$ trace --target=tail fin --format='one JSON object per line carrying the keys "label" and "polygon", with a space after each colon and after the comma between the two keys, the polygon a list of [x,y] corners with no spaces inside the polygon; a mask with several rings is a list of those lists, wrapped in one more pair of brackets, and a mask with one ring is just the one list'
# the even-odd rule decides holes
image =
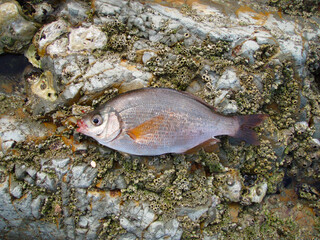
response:
{"label": "tail fin", "polygon": [[259,141],[256,133],[252,128],[257,126],[261,124],[263,120],[264,120],[269,116],[265,114],[256,114],[254,115],[250,115],[238,116],[234,117],[238,120],[239,125],[239,129],[238,130],[234,136],[235,137],[245,141],[249,144],[255,145],[259,145]]}

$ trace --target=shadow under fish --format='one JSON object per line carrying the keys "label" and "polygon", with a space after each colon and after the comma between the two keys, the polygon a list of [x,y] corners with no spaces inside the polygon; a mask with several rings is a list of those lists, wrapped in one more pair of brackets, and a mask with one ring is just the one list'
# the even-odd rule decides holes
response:
{"label": "shadow under fish", "polygon": [[206,103],[201,99],[191,94],[166,88],[144,88],[131,91],[119,95],[85,116],[77,122],[79,127],[77,131],[93,138],[101,144],[113,149],[130,154],[135,155],[153,156],[169,153],[187,153],[199,148],[214,144],[220,141],[215,136],[228,135],[245,141],[249,144],[258,145],[259,141],[255,132],[252,128],[258,126],[268,115],[262,114],[235,116],[224,116],[215,112],[212,106]]}

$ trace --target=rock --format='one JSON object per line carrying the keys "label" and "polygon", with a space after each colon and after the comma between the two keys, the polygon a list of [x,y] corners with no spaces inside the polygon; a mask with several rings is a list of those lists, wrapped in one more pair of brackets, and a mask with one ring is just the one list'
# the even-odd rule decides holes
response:
{"label": "rock", "polygon": [[34,218],[39,219],[40,219],[41,215],[41,209],[46,199],[46,197],[41,195],[38,196],[38,197],[33,200],[30,206],[31,206],[31,211]]}
{"label": "rock", "polygon": [[146,232],[144,235],[144,238],[149,240],[154,239],[173,239],[171,240],[178,239],[176,240],[181,239],[182,231],[179,227],[179,222],[174,219],[167,222],[159,221],[155,221],[151,223]]}
{"label": "rock", "polygon": [[29,137],[40,138],[46,136],[46,134],[48,134],[47,130],[42,126],[39,123],[31,121],[18,121],[13,117],[7,116],[3,116],[1,117],[0,118],[0,136],[1,150],[5,153],[8,149],[12,147],[15,142],[20,142],[25,141],[27,137]]}
{"label": "rock", "polygon": [[21,184],[20,184],[14,180],[12,176],[11,177],[10,192],[10,193],[14,198],[18,198],[18,199],[22,197],[22,194],[23,192]]}
{"label": "rock", "polygon": [[222,174],[221,178],[225,179],[222,185],[222,186],[219,187],[220,192],[224,195],[223,196],[230,200],[232,202],[239,202],[240,200],[242,187],[242,183],[240,178],[238,174],[234,174],[227,172],[229,173],[223,174]]}
{"label": "rock", "polygon": [[87,80],[86,81],[82,89],[88,94],[91,94],[95,92],[99,92],[112,86],[115,84],[122,84],[129,83],[133,81],[138,79],[143,82],[147,83],[151,78],[152,75],[148,73],[144,73],[138,70],[132,72],[127,68],[123,66],[119,65],[114,65],[109,62],[109,60],[105,60],[102,62],[96,62],[87,72],[83,77]]}
{"label": "rock", "polygon": [[315,117],[313,118],[314,122],[314,125],[315,131],[313,135],[313,139],[314,138],[320,139],[320,117]]}
{"label": "rock", "polygon": [[25,19],[27,18],[22,14],[22,10],[16,1],[9,1],[5,2],[1,1],[0,4],[0,27],[1,31],[0,36],[0,54],[5,52],[12,53],[22,53],[26,48],[32,39],[36,31],[38,26],[34,23]]}
{"label": "rock", "polygon": [[46,2],[44,2],[34,5],[33,6],[35,10],[35,13],[33,15],[33,19],[38,22],[45,22],[43,21],[47,19],[46,18],[52,14],[54,10],[52,6]]}
{"label": "rock", "polygon": [[22,180],[26,177],[27,173],[27,167],[24,165],[15,165],[15,173],[16,177],[18,180]]}
{"label": "rock", "polygon": [[149,52],[147,51],[143,53],[142,60],[143,64],[146,64],[150,59],[156,55],[154,52]]}
{"label": "rock", "polygon": [[67,86],[65,90],[64,90],[62,94],[63,96],[66,100],[67,101],[72,101],[78,96],[79,96],[81,88],[82,88],[84,84],[82,83],[79,83],[75,84],[71,84]]}
{"label": "rock", "polygon": [[154,220],[156,216],[153,212],[149,207],[147,203],[141,203],[137,206],[135,203],[131,202],[127,204],[126,205],[122,210],[122,214],[120,218],[120,225],[130,233],[134,233],[138,238],[141,238],[142,234],[142,233]]}
{"label": "rock", "polygon": [[242,44],[241,49],[239,53],[239,55],[248,59],[250,64],[253,64],[255,60],[253,54],[254,56],[255,51],[259,49],[260,46],[259,45],[256,41],[248,40]]}
{"label": "rock", "polygon": [[112,190],[119,189],[125,189],[127,186],[127,184],[123,175],[121,171],[117,170],[112,170],[114,171],[109,171],[107,175],[104,178],[99,185],[99,188],[104,189]]}
{"label": "rock", "polygon": [[192,221],[197,221],[202,215],[203,214],[208,211],[208,206],[200,206],[193,208],[189,208],[185,207],[177,208],[177,215],[179,216],[183,216],[187,215]]}
{"label": "rock", "polygon": [[99,15],[106,16],[110,15],[113,16],[120,12],[121,8],[126,5],[129,4],[125,1],[120,1],[110,0],[112,1],[104,0],[99,0],[95,2],[95,6],[97,11],[99,14]]}
{"label": "rock", "polygon": [[214,107],[216,107],[217,111],[218,111],[226,115],[231,114],[237,113],[238,109],[237,103],[233,100],[228,99],[228,97],[227,97],[230,93],[229,94],[229,90],[221,90],[219,96],[215,98],[214,103]]}
{"label": "rock", "polygon": [[105,193],[97,191],[89,191],[87,194],[87,198],[90,199],[91,207],[91,213],[94,218],[93,220],[99,222],[99,220],[111,215],[116,215],[118,216],[120,212],[120,198],[116,196],[111,195],[109,191],[106,191]]}
{"label": "rock", "polygon": [[91,9],[87,5],[82,2],[74,0],[70,0],[66,2],[61,11],[60,11],[58,16],[67,18],[69,22],[70,22],[74,25],[78,24],[84,21],[88,18],[88,14],[87,14],[90,10]]}
{"label": "rock", "polygon": [[71,31],[69,37],[69,42],[68,49],[73,52],[90,51],[103,48],[106,44],[107,42],[107,38],[106,34],[102,32],[99,28],[94,26],[90,26],[89,28],[79,27],[80,28],[71,29]]}
{"label": "rock", "polygon": [[92,183],[97,174],[97,169],[87,166],[76,166],[72,168],[72,175],[71,184],[73,187],[82,188],[88,188]]}
{"label": "rock", "polygon": [[124,235],[119,236],[119,240],[136,240],[137,238],[134,234],[130,233],[125,233],[127,234],[122,234]]}
{"label": "rock", "polygon": [[260,203],[263,199],[267,192],[267,182],[264,182],[260,184],[256,184],[252,189],[251,187],[250,192],[251,194],[248,196],[251,198],[251,202],[256,203]]}
{"label": "rock", "polygon": [[237,76],[237,74],[233,68],[230,68],[226,70],[218,80],[216,84],[216,88],[219,90],[220,89],[231,89],[235,91],[238,90],[240,90],[241,85],[240,84],[240,80]]}
{"label": "rock", "polygon": [[38,172],[37,175],[36,185],[40,187],[42,187],[50,191],[56,191],[57,185],[56,181],[54,177],[49,176],[49,174],[42,172]]}
{"label": "rock", "polygon": [[40,53],[44,54],[46,51],[47,46],[48,46],[56,40],[60,38],[63,34],[67,33],[69,25],[65,20],[60,19],[56,21],[44,26],[39,32],[38,41],[33,41],[37,44],[38,50]]}

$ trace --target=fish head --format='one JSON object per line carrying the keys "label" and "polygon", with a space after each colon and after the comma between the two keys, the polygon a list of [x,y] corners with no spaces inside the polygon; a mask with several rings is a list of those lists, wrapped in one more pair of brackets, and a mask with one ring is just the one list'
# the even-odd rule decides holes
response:
{"label": "fish head", "polygon": [[115,139],[121,132],[121,120],[119,114],[111,107],[104,107],[106,108],[99,109],[92,112],[83,117],[82,119],[77,122],[78,127],[77,131],[93,138],[102,144],[106,145],[105,144]]}

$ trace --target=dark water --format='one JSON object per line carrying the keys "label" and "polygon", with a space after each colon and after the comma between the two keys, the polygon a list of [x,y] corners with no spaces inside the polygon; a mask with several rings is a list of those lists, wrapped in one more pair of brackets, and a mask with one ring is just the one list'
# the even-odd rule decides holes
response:
{"label": "dark water", "polygon": [[17,95],[23,94],[24,90],[24,81],[22,78],[23,73],[26,67],[30,65],[30,64],[27,59],[24,55],[6,54],[2,55],[0,55],[0,91],[1,93],[10,94],[19,94]]}
{"label": "dark water", "polygon": [[29,63],[28,64],[28,59],[23,55],[7,54],[3,54],[5,55],[0,55],[0,75],[4,76],[9,75],[16,75],[23,72],[25,68]]}

